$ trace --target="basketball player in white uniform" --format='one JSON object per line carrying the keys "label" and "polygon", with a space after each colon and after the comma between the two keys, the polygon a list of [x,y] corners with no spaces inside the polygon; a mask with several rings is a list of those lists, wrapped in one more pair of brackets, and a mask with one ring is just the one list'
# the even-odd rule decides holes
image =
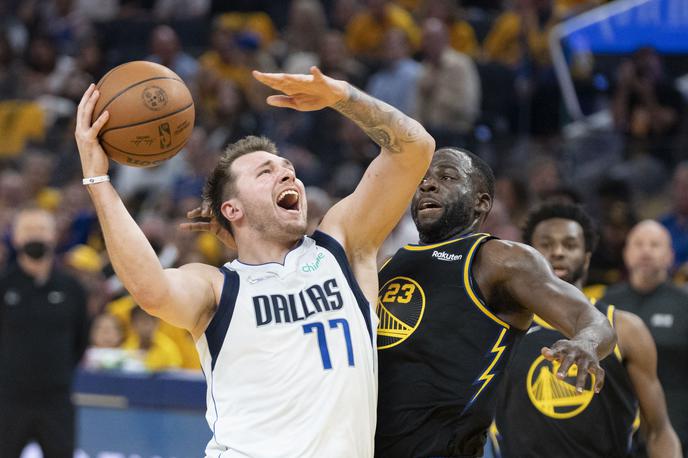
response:
{"label": "basketball player in white uniform", "polygon": [[[305,237],[307,205],[304,187],[288,160],[278,157],[272,142],[252,136],[230,146],[209,179],[205,195],[211,205],[216,224],[234,239],[239,259],[220,268],[192,263],[176,269],[163,269],[147,240],[127,211],[113,187],[103,178],[86,180],[100,222],[112,264],[116,272],[138,304],[149,313],[190,331],[197,344],[208,386],[208,420],[213,436],[206,450],[206,457],[372,457],[377,398],[374,302],[377,296],[376,252],[403,213],[428,166],[434,150],[434,141],[416,121],[342,81],[331,79],[314,67],[309,75],[268,74],[253,72],[258,80],[283,94],[267,97],[270,105],[308,111],[331,107],[358,124],[382,149],[378,157],[372,162],[355,191],[328,211],[314,237]],[[80,102],[77,117],[76,137],[85,179],[106,176],[109,162],[96,137],[109,116],[105,113],[91,125],[91,115],[99,93],[91,85]]]}

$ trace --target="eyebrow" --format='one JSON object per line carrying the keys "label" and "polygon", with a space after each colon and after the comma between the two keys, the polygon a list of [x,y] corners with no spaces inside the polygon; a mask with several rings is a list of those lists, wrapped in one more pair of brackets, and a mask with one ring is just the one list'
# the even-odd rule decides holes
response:
{"label": "eyebrow", "polygon": [[[274,162],[273,159],[268,159],[262,163],[255,168],[256,170],[260,169],[264,167],[273,165]],[[284,165],[285,165],[293,170],[295,169],[293,165],[289,160],[285,158],[281,158]]]}

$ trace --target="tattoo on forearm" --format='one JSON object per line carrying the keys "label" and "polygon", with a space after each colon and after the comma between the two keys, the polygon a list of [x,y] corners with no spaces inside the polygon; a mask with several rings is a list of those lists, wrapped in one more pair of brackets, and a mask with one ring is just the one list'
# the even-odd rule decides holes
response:
{"label": "tattoo on forearm", "polygon": [[349,96],[335,104],[333,108],[359,125],[370,138],[381,147],[395,153],[401,152],[405,144],[419,141],[424,136],[424,130],[419,123],[393,107],[366,94],[353,86],[349,86]]}

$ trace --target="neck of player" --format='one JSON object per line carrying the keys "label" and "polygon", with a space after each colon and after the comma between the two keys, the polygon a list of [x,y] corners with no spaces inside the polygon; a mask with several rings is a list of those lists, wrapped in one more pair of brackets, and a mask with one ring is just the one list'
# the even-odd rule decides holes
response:
{"label": "neck of player", "polygon": [[258,236],[254,233],[249,234],[236,234],[237,251],[238,255],[237,259],[241,262],[245,264],[257,265],[261,264],[274,263],[284,264],[285,259],[287,254],[297,246],[301,241],[301,237],[294,239],[281,241],[266,239]]}

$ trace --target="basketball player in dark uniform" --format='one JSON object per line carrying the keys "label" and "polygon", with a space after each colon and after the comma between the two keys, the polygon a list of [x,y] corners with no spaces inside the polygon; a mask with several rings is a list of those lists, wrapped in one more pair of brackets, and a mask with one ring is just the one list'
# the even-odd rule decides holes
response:
{"label": "basketball player in dark uniform", "polygon": [[494,177],[488,165],[471,153],[453,148],[444,148],[436,151],[429,169],[412,200],[412,216],[420,234],[420,244],[402,247],[381,270],[378,304],[379,393],[375,456],[389,458],[418,457],[478,457],[482,455],[487,431],[495,412],[497,390],[515,344],[529,327],[534,313],[551,323],[567,337],[542,350],[543,358],[560,361],[561,377],[565,376],[573,364],[580,371],[574,385],[581,389],[589,385],[587,373],[595,375],[595,391],[601,388],[605,374],[598,361],[614,349],[615,335],[605,316],[595,309],[578,289],[556,277],[545,259],[534,249],[523,244],[499,240],[477,231],[491,209],[494,192]]}
{"label": "basketball player in dark uniform", "polygon": [[[618,343],[611,355],[600,362],[605,374],[605,389],[595,397],[592,388],[593,380],[587,382],[582,392],[575,390],[576,368],[570,367],[563,381],[554,376],[560,364],[544,360],[539,350],[562,338],[562,334],[538,316],[512,356],[498,404],[496,418],[498,444],[496,448],[503,458],[551,457],[566,458],[627,457],[636,413],[639,405],[650,458],[677,458],[681,456],[679,441],[668,417],[664,394],[656,373],[657,357],[655,345],[650,333],[640,318],[632,313],[616,310],[614,306],[598,301],[594,306],[606,316],[617,331]],[[568,204],[550,203],[530,213],[522,238],[546,257],[557,276],[578,288],[582,288],[596,240],[592,222],[579,206]]]}

